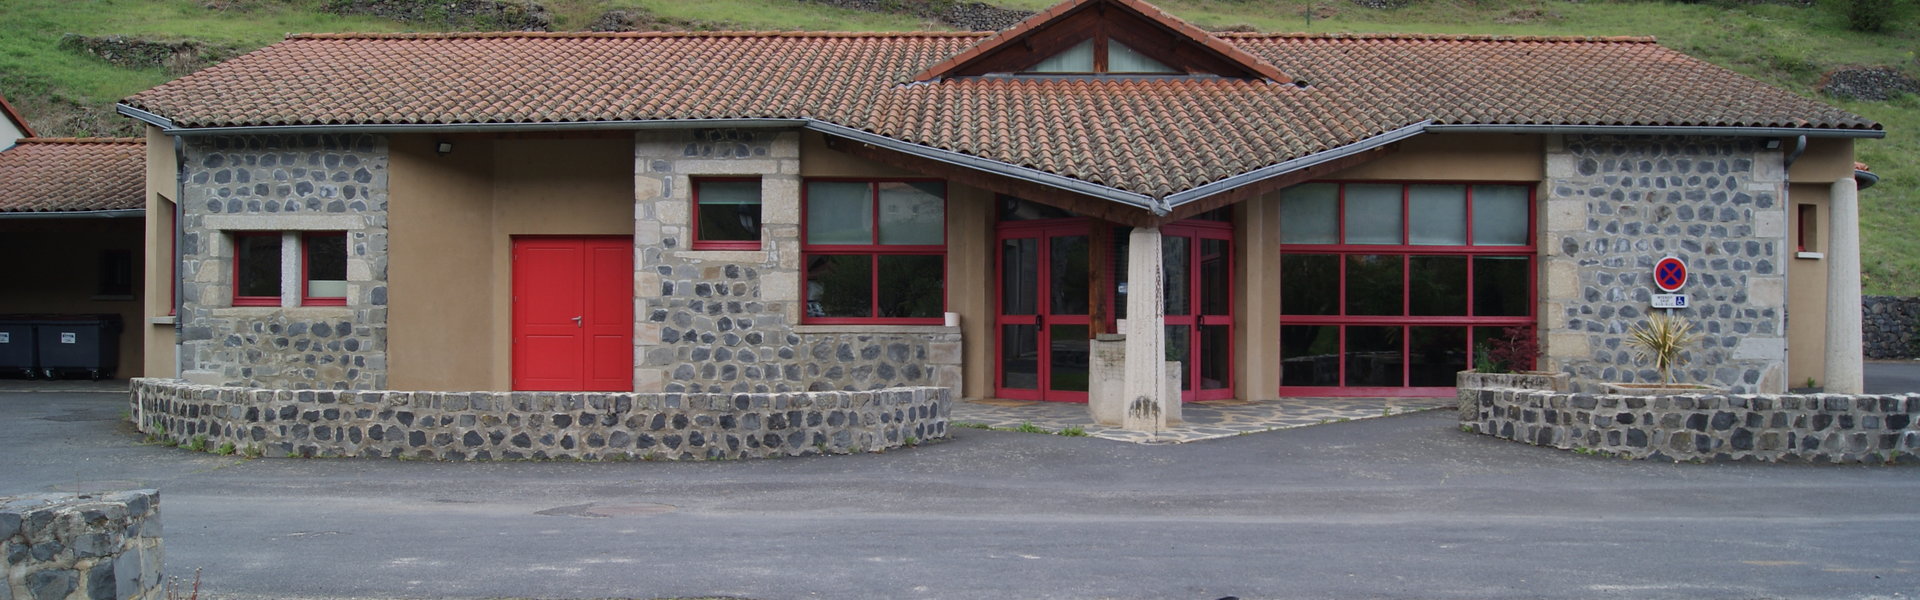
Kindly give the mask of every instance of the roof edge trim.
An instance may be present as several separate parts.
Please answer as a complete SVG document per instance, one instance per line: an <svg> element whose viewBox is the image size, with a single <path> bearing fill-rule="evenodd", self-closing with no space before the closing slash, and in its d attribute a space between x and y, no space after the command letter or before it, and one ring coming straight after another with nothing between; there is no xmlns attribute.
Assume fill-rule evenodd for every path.
<svg viewBox="0 0 1920 600"><path fill-rule="evenodd" d="M1324 163L1368 151L1426 133L1432 122L1427 120L1382 133L1355 143L1292 159L1215 181L1169 195L1164 199L1169 209L1221 193Z"/></svg>
<svg viewBox="0 0 1920 600"><path fill-rule="evenodd" d="M40 219L63 218L125 218L144 217L146 213L145 208L139 209L119 209L101 210L67 211L13 212L0 212L0 220L7 219Z"/></svg>
<svg viewBox="0 0 1920 600"><path fill-rule="evenodd" d="M1570 125L1528 124L1433 124L1426 128L1431 133L1531 133L1564 134L1670 135L1683 135L1753 137L1801 136L1839 138L1885 138L1886 132L1882 129L1845 129L1777 127L1670 126Z"/></svg>
<svg viewBox="0 0 1920 600"><path fill-rule="evenodd" d="M983 171L1149 210L1157 216L1165 216L1169 211L1169 207L1149 196L1021 166L957 152L904 141L832 123L809 119L805 128L813 131L974 170Z"/></svg>
<svg viewBox="0 0 1920 600"><path fill-rule="evenodd" d="M115 106L116 112L170 132L177 129L171 120L154 113L133 107L127 104L121 103Z"/></svg>

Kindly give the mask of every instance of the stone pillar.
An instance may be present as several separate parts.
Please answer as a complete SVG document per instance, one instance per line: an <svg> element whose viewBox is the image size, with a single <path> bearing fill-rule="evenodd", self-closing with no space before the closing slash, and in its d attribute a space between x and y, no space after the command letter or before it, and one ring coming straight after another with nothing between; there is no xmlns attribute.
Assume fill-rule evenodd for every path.
<svg viewBox="0 0 1920 600"><path fill-rule="evenodd" d="M1862 313L1860 266L1858 190L1854 178L1847 177L1835 181L1831 186L1827 262L1828 274L1826 332L1825 390L1830 393L1853 394L1863 393Z"/></svg>
<svg viewBox="0 0 1920 600"><path fill-rule="evenodd" d="M1126 336L1118 334L1101 334L1091 341L1091 355L1088 411L1095 424L1118 427L1124 424L1126 409L1125 375L1127 371L1126 356Z"/></svg>
<svg viewBox="0 0 1920 600"><path fill-rule="evenodd" d="M1127 319L1124 330L1126 371L1123 389L1126 406L1126 428L1153 431L1166 427L1169 404L1180 402L1178 395L1167 397L1165 362L1163 260L1162 237L1157 227L1135 227L1129 236Z"/></svg>

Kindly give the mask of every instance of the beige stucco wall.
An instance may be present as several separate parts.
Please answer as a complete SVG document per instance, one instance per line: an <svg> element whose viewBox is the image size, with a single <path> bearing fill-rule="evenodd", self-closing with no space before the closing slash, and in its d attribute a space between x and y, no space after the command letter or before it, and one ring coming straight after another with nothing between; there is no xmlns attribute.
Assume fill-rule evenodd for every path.
<svg viewBox="0 0 1920 600"><path fill-rule="evenodd" d="M1853 140L1842 138L1809 138L1806 150L1788 170L1787 176L1790 183L1814 183L1828 185L1839 179L1853 176L1855 160ZM1787 139L1783 141L1782 153L1790 152L1794 140Z"/></svg>
<svg viewBox="0 0 1920 600"><path fill-rule="evenodd" d="M1325 179L1356 180L1428 180L1481 182L1490 181L1541 181L1545 175L1542 153L1543 136L1528 134L1423 134L1399 143L1397 151L1377 160L1327 176Z"/></svg>
<svg viewBox="0 0 1920 600"><path fill-rule="evenodd" d="M536 138L477 136L438 137L405 135L391 138L389 225L389 383L396 389L445 390L505 390L511 387L511 237L521 235L594 235L627 236L632 234L632 144L627 136L583 135ZM438 156L434 145L443 140L454 143L453 152Z"/></svg>
<svg viewBox="0 0 1920 600"><path fill-rule="evenodd" d="M1802 387L1812 377L1818 385L1824 377L1827 294L1827 261L1824 256L1816 257L1792 257L1788 265L1788 387ZM1829 237L1825 229L1830 223L1828 211L1831 185L1794 183L1789 188L1789 206L1786 244L1791 257L1796 243L1795 237L1800 227L1799 205L1814 205L1816 213L1813 224L1818 230L1808 252L1825 253Z"/></svg>
<svg viewBox="0 0 1920 600"><path fill-rule="evenodd" d="M95 314L118 314L123 323L118 342L119 366L114 375L123 378L140 376L144 373L142 319L143 308L138 293L143 287L142 258L143 220L138 218L80 218L72 219L0 219L0 256L10 257L0 263L0 299L0 313ZM97 296L103 252L110 250L125 250L133 252L134 276L132 294L121 296Z"/></svg>
<svg viewBox="0 0 1920 600"><path fill-rule="evenodd" d="M139 333L143 351L143 374L150 377L172 377L178 374L175 341L176 333L173 316L175 258L174 247L175 200L178 194L177 159L173 138L163 134L159 128L148 125L145 129L146 147L145 197L147 214L143 226L143 280L141 286L144 309L139 319L127 323L128 329Z"/></svg>

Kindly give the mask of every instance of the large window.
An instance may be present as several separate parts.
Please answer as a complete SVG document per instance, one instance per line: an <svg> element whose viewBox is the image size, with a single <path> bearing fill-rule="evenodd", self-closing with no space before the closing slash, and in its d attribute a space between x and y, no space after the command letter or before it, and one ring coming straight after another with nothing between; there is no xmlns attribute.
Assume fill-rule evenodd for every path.
<svg viewBox="0 0 1920 600"><path fill-rule="evenodd" d="M283 292L290 282L300 293L298 305L317 306L345 306L347 271L347 235L340 231L282 232L278 231L245 231L232 233L234 251L233 306L285 306L294 305L283 301ZM298 257L299 271L286 273L282 257L287 255ZM287 277L298 278L291 282L285 281Z"/></svg>
<svg viewBox="0 0 1920 600"><path fill-rule="evenodd" d="M1502 328L1533 324L1532 188L1524 185L1457 184L1312 183L1285 189L1281 199L1281 387L1295 391L1377 393L1393 387L1414 394L1421 388L1451 388L1455 372L1470 367L1477 343L1501 335Z"/></svg>
<svg viewBox="0 0 1920 600"><path fill-rule="evenodd" d="M806 322L933 324L942 322L945 296L945 186L939 181L887 181L815 179L806 182L803 200L804 223L803 242Z"/></svg>

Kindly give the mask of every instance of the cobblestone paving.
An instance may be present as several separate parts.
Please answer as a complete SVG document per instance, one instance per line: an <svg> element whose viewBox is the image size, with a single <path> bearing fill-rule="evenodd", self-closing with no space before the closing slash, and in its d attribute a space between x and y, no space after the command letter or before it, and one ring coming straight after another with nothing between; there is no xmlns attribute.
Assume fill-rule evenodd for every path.
<svg viewBox="0 0 1920 600"><path fill-rule="evenodd" d="M1017 428L1026 423L1053 433L1071 427L1080 427L1091 437L1144 444L1189 442L1341 421L1378 417L1455 406L1455 398L1296 398L1251 402L1233 400L1187 403L1183 408L1184 422L1158 434L1130 431L1094 424L1084 403L995 400L967 400L954 403L951 419L954 426L986 426L994 428Z"/></svg>

